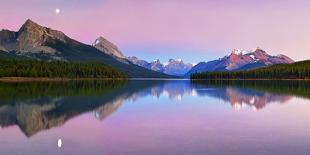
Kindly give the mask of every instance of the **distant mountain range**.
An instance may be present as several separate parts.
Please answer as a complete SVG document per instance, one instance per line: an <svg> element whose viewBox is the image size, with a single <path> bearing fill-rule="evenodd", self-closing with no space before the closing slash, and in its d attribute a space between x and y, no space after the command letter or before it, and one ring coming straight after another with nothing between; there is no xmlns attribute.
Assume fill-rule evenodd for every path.
<svg viewBox="0 0 310 155"><path fill-rule="evenodd" d="M185 63L180 59L176 60L174 59L170 59L167 64L162 64L158 59L152 62L148 62L144 60L142 60L134 56L132 57L128 57L128 60L135 64L143 67L148 69L163 73L170 75L173 75L182 76L188 72L193 66L193 65L189 63Z"/></svg>
<svg viewBox="0 0 310 155"><path fill-rule="evenodd" d="M224 57L217 60L215 60L207 62L201 62L199 63L195 66L187 73L186 72L186 76L189 76L194 73L206 72L219 71L237 71L254 69L267 66L278 64L290 64L295 62L290 58L284 55L272 56L268 54L263 50L259 48L256 48L255 50L249 51L233 50L230 55Z"/></svg>
<svg viewBox="0 0 310 155"><path fill-rule="evenodd" d="M0 51L4 54L16 56L20 56L34 59L39 60L43 60L50 61L54 60L67 61L74 61L87 62L94 61L103 63L111 66L122 71L127 74L131 77L154 77L163 78L172 77L161 73L157 72L143 68L132 63L125 58L116 46L102 37L100 37L95 41L94 46L88 45L82 43L72 39L67 36L62 32L45 27L41 26L38 24L28 19L21 27L18 32L7 30L0 30Z"/></svg>
<svg viewBox="0 0 310 155"><path fill-rule="evenodd" d="M188 77L194 73L206 72L219 71L237 71L254 69L268 66L278 64L286 64L295 63L292 59L284 55L272 56L260 48L256 48L255 50L249 51L233 50L230 55L224 57L217 60L210 61L206 62L200 62L194 66L189 63L185 63L181 60L177 60L171 59L169 60L168 64L164 65L158 59L152 62L148 62L140 59L136 57L128 57L128 60L135 64L154 71L160 72L171 75L184 76Z"/></svg>
<svg viewBox="0 0 310 155"><path fill-rule="evenodd" d="M194 73L217 71L230 71L247 70L278 64L287 64L295 62L285 55L271 56L261 49L257 48L255 50L249 51L233 50L231 54L220 59L206 62L201 62L194 66L189 63L185 63L181 60L170 59L168 63L164 64L157 60L150 62L134 57L127 57L121 52L117 46L102 37L97 38L92 45L84 44L68 37L62 32L42 26L28 19L17 32L6 30L0 30L0 55L6 55L31 58L38 60L42 60L51 61L55 60L66 61L74 61L87 62L94 61L104 63L122 71L131 77L154 78L169 78L173 75L190 77L189 76Z"/></svg>

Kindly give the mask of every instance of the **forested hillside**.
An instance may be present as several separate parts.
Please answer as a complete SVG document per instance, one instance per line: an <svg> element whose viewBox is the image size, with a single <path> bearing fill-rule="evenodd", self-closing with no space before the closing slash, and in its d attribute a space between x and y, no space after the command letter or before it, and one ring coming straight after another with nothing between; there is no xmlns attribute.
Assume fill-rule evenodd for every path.
<svg viewBox="0 0 310 155"><path fill-rule="evenodd" d="M283 64L275 65L268 67L257 69L245 71L227 72L208 72L193 74L191 75L191 79L310 79L310 60L306 61L303 61L291 64Z"/></svg>
<svg viewBox="0 0 310 155"><path fill-rule="evenodd" d="M0 77L37 77L60 78L127 78L127 75L107 65L100 63L88 63L72 62L54 61L50 62L33 60L22 58L17 58L3 57L1 54L0 63Z"/></svg>

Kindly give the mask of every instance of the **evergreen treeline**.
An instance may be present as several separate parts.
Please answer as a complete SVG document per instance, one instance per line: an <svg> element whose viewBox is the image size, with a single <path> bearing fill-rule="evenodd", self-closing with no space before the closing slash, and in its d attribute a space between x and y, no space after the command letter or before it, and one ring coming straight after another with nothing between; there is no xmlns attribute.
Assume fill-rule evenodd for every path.
<svg viewBox="0 0 310 155"><path fill-rule="evenodd" d="M268 67L251 70L246 71L218 72L208 72L192 74L190 79L310 79L310 61L308 60L309 61L296 62L298 63L290 64L281 64L275 65Z"/></svg>
<svg viewBox="0 0 310 155"><path fill-rule="evenodd" d="M101 63L91 62L88 63L72 62L54 61L50 62L25 59L4 58L0 58L0 77L37 77L60 78L127 78L127 75L107 65Z"/></svg>

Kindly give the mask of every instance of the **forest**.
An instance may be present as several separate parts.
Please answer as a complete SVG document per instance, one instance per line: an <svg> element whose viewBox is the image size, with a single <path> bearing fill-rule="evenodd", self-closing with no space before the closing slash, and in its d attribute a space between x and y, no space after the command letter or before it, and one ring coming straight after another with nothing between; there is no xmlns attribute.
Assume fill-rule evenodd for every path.
<svg viewBox="0 0 310 155"><path fill-rule="evenodd" d="M190 78L193 79L310 79L310 60L306 60L308 61L295 62L297 63L289 64L279 64L267 67L257 69L242 71L238 71L216 72L207 72L192 74Z"/></svg>
<svg viewBox="0 0 310 155"><path fill-rule="evenodd" d="M102 63L96 62L86 62L88 63L77 62L52 61L51 62L28 59L23 58L23 59L18 58L0 57L0 77L35 77L58 78L127 78L127 75L109 66Z"/></svg>

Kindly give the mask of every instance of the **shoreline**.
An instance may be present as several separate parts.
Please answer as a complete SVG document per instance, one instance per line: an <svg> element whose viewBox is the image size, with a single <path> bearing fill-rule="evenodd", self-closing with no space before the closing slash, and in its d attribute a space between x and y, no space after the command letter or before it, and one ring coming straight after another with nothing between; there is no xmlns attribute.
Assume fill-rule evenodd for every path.
<svg viewBox="0 0 310 155"><path fill-rule="evenodd" d="M160 80L181 80L200 81L274 81L278 80L283 81L290 81L288 80L295 81L310 81L310 79L199 79L179 78L57 78L37 77L0 77L0 82L46 82L73 81L77 81L96 80L107 80L111 81L126 80L155 80L153 81Z"/></svg>
<svg viewBox="0 0 310 155"><path fill-rule="evenodd" d="M105 80L114 81L121 80L127 80L129 79L121 78L55 78L37 77L1 77L0 80L0 82L52 82L69 81L75 81L98 80Z"/></svg>
<svg viewBox="0 0 310 155"><path fill-rule="evenodd" d="M290 81L288 80L295 81L310 81L310 79L269 79L264 78L260 79L191 79L189 80L196 81L212 81L210 80L215 81L278 81L276 80L285 81Z"/></svg>

